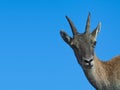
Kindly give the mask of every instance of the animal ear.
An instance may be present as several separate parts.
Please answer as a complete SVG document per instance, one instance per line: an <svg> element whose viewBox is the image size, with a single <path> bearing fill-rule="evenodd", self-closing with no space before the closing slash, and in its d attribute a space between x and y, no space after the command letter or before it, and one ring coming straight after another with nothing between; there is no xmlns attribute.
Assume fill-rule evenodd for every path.
<svg viewBox="0 0 120 90"><path fill-rule="evenodd" d="M71 45L71 40L73 39L64 32L65 31L60 31L60 34L62 38L67 44Z"/></svg>
<svg viewBox="0 0 120 90"><path fill-rule="evenodd" d="M99 23L95 29L91 34L91 37L93 41L96 41L97 36L100 31L101 25L101 23Z"/></svg>

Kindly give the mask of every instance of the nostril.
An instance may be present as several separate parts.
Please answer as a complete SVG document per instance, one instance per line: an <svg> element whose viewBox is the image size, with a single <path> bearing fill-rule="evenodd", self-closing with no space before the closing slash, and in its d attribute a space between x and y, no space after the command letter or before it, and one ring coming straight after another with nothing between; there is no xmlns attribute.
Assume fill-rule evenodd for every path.
<svg viewBox="0 0 120 90"><path fill-rule="evenodd" d="M94 60L92 59L91 58L89 62L92 62Z"/></svg>
<svg viewBox="0 0 120 90"><path fill-rule="evenodd" d="M85 60L84 61L85 63L89 63L89 61Z"/></svg>
<svg viewBox="0 0 120 90"><path fill-rule="evenodd" d="M91 63L93 60L94 59L86 60L84 58L84 62L87 63Z"/></svg>

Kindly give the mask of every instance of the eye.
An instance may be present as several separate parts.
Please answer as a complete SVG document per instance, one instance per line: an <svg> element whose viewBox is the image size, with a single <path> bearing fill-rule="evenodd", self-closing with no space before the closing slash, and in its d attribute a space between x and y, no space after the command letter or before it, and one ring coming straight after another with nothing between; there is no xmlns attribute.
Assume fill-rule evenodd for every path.
<svg viewBox="0 0 120 90"><path fill-rule="evenodd" d="M75 49L77 49L76 45L72 44L71 47Z"/></svg>
<svg viewBox="0 0 120 90"><path fill-rule="evenodd" d="M94 49L95 47L97 42L96 41L92 41L91 39L91 44Z"/></svg>
<svg viewBox="0 0 120 90"><path fill-rule="evenodd" d="M94 41L93 44L95 47L97 42L95 41Z"/></svg>

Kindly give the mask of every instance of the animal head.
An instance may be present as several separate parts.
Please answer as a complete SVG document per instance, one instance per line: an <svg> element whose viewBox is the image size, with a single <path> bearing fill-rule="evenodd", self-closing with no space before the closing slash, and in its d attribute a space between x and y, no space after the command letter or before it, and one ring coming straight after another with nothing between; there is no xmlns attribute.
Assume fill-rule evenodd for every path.
<svg viewBox="0 0 120 90"><path fill-rule="evenodd" d="M62 31L60 31L60 34L63 39L73 50L77 59L79 64L83 67L90 68L93 66L93 63L92 63L94 59L94 50L96 43L96 39L99 32L100 31L101 23L98 23L97 27L93 30L94 31L90 33L90 13L89 13L86 24L85 32L83 33L79 33L71 20L66 16L66 18L70 25L73 35L73 37L70 37L66 32Z"/></svg>

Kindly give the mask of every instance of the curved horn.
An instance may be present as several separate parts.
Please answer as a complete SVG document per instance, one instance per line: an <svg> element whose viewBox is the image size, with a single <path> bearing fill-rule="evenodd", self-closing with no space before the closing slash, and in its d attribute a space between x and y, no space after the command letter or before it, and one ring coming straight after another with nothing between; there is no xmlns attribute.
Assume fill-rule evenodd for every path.
<svg viewBox="0 0 120 90"><path fill-rule="evenodd" d="M86 29L85 33L87 34L90 33L90 14L89 12L86 24L86 25L85 31Z"/></svg>
<svg viewBox="0 0 120 90"><path fill-rule="evenodd" d="M69 23L72 30L73 35L77 34L77 30L74 25L72 21L66 16L66 18Z"/></svg>

